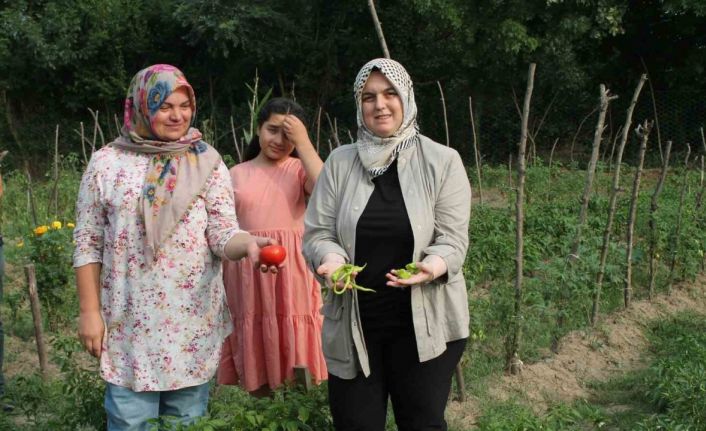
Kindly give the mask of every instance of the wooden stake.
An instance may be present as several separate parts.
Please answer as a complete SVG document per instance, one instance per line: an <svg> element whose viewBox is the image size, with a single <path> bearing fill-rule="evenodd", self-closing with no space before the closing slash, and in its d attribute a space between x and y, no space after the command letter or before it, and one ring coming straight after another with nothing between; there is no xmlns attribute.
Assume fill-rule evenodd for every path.
<svg viewBox="0 0 706 431"><path fill-rule="evenodd" d="M599 90L599 115L595 130L591 156L589 162L586 172L586 176L579 213L575 237L571 245L569 255L566 260L564 272L573 271L572 265L579 257L579 250L582 238L583 227L586 221L588 208L595 171L600 151L600 145L605 127L605 119L609 104L617 96L611 96L604 85L600 83ZM558 352L560 335L565 325L565 321L567 305L570 300L568 289L561 289L557 306L557 325L552 337L552 343L551 348L554 353Z"/></svg>
<svg viewBox="0 0 706 431"><path fill-rule="evenodd" d="M59 126L57 123L56 127L55 134L53 170L53 181L51 201L51 205L49 205L48 209L53 207L54 211L54 218L58 219L59 216L58 212L58 193L59 171L59 152L58 148L59 142Z"/></svg>
<svg viewBox="0 0 706 431"><path fill-rule="evenodd" d="M449 147L450 145L449 136L448 125L446 108L443 90L439 81L437 81L437 83L439 90L442 104L445 129L446 141L446 146Z"/></svg>
<svg viewBox="0 0 706 431"><path fill-rule="evenodd" d="M238 140L235 129L234 124L233 118L234 117L230 116L230 121L232 137L234 142L234 144L239 163L242 163L243 159L243 155L240 151Z"/></svg>
<svg viewBox="0 0 706 431"><path fill-rule="evenodd" d="M596 167L600 151L600 145L603 133L605 129L605 119L610 101L616 98L616 96L611 96L605 86L606 85L600 84L600 108L598 120L595 130L591 157L587 168L584 189L581 199L581 205L579 213L576 235L572 244L569 258L569 262L578 258L580 243L581 243L582 229L587 217L588 206Z"/></svg>
<svg viewBox="0 0 706 431"><path fill-rule="evenodd" d="M511 360L518 357L519 351L521 324L522 283L523 279L523 234L524 212L524 188L526 172L525 167L525 154L528 135L528 127L530 104L534 83L534 79L536 64L532 63L529 67L526 91L523 105L521 129L521 138L518 147L517 165L518 183L516 194L516 253L515 257L516 263L516 269L513 328L510 337L509 349L506 353L507 368L511 373L515 368L511 367Z"/></svg>
<svg viewBox="0 0 706 431"><path fill-rule="evenodd" d="M306 392L310 391L313 387L311 375L308 369L305 365L294 365L294 374L296 383L305 389Z"/></svg>
<svg viewBox="0 0 706 431"><path fill-rule="evenodd" d="M317 154L320 154L320 132L321 120L322 108L320 105L318 109L316 128L316 148Z"/></svg>
<svg viewBox="0 0 706 431"><path fill-rule="evenodd" d="M469 106L471 126L472 130L474 154L478 184L479 198L479 205L483 203L482 185L481 166L481 159L479 151L476 132L472 104L472 99L469 95Z"/></svg>
<svg viewBox="0 0 706 431"><path fill-rule="evenodd" d="M655 96L653 87L651 83L651 78L644 59L640 57L641 62L645 71L645 75L648 77L647 81L650 91L651 98L653 109L654 119L654 123L657 135L657 142L661 161L663 162L664 159L662 150L661 141L661 137L659 125L658 115Z"/></svg>
<svg viewBox="0 0 706 431"><path fill-rule="evenodd" d="M35 331L35 336L41 372L44 379L46 380L48 367L46 348L44 343L42 321L41 311L36 282L35 268L33 264L24 265L24 269L28 285L28 290Z"/></svg>
<svg viewBox="0 0 706 431"><path fill-rule="evenodd" d="M626 239L627 246L626 257L626 272L624 288L624 307L627 308L630 306L632 294L632 260L634 237L634 226L636 221L638 200L641 177L645 154L650 132L653 126L652 122L645 120L642 125L638 125L635 132L640 139L640 145L638 155L638 163L634 177L628 219Z"/></svg>
<svg viewBox="0 0 706 431"><path fill-rule="evenodd" d="M674 269L675 269L677 259L681 227L683 205L686 192L688 188L688 166L691 149L690 145L687 142L687 152L685 158L684 167L683 180L678 207L676 224L672 240L670 267L668 279L668 293L671 293L672 289Z"/></svg>
<svg viewBox="0 0 706 431"><path fill-rule="evenodd" d="M391 58L382 29L373 0L368 0L368 4L378 38L385 58Z"/></svg>
<svg viewBox="0 0 706 431"><path fill-rule="evenodd" d="M672 141L667 141L661 173L652 196L649 214L649 230L650 234L649 241L649 273L648 296L649 300L653 298L654 286L656 275L655 257L656 253L656 224L655 215L658 208L658 198L662 190L665 179L667 174L671 151Z"/></svg>
<svg viewBox="0 0 706 431"><path fill-rule="evenodd" d="M34 227L38 226L38 222L36 206L33 190L32 179L31 174L29 168L29 162L25 159L25 170L27 181L27 185L28 201L30 212L32 217L33 225Z"/></svg>
<svg viewBox="0 0 706 431"><path fill-rule="evenodd" d="M618 193L620 192L620 172L623 153L628 139L628 135L632 122L632 115L647 76L643 74L638 82L629 106L626 113L626 119L622 129L621 141L618 147L616 158L616 168L614 172L608 214L608 218L604 232L596 284L594 292L591 316L591 325L595 325L597 321L600 304L603 277L604 277L606 263L617 202Z"/></svg>

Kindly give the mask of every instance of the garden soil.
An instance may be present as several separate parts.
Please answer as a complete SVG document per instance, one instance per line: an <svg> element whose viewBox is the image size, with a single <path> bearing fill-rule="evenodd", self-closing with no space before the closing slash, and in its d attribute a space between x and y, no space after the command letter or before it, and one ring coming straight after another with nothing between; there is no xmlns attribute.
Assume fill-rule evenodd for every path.
<svg viewBox="0 0 706 431"><path fill-rule="evenodd" d="M540 414L556 403L570 403L576 400L589 398L592 393L587 383L607 380L646 366L646 350L648 346L645 330L651 322L687 310L706 315L706 276L701 275L694 282L676 286L671 295L659 295L653 301L643 300L633 302L630 309L603 316L595 329L575 331L563 338L558 353L536 363L524 364L519 375L505 375L490 378L486 385L490 400L504 401L511 399L527 405ZM463 403L450 401L447 410L447 419L452 429L468 430L473 428L481 407L478 399L471 396Z"/></svg>

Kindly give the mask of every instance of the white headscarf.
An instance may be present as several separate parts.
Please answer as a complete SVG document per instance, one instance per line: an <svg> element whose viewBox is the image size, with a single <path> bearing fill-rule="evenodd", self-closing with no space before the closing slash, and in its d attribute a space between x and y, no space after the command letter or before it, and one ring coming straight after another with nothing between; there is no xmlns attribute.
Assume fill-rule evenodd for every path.
<svg viewBox="0 0 706 431"><path fill-rule="evenodd" d="M416 121L417 111L411 78L403 66L394 60L383 58L377 58L366 63L359 72L356 78L354 86L354 94L357 110L357 122L358 128L356 144L361 161L372 177L378 176L384 173L396 158L400 151L413 145L418 141L418 126ZM378 137L365 126L362 109L362 91L371 73L376 70L380 71L391 83L402 101L403 113L403 120L401 126L389 137Z"/></svg>

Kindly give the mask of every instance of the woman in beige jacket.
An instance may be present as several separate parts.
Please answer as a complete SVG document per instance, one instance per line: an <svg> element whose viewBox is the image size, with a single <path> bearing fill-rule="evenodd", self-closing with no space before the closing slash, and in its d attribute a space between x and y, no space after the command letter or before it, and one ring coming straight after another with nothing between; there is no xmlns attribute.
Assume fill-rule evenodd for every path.
<svg viewBox="0 0 706 431"><path fill-rule="evenodd" d="M357 110L358 139L355 144L342 146L330 154L314 189L305 217L304 252L308 262L327 286L332 286L331 275L345 263L366 267L356 275L356 283L376 292L349 290L339 295L329 291L322 310L324 320L322 342L329 373L329 400L336 430L384 430L388 395L391 399L399 430L446 430L444 414L453 372L462 354L469 331L469 315L466 288L462 270L468 243L471 189L461 158L456 151L432 141L418 132L412 82L404 67L391 59L374 59L359 71L354 87ZM406 279L400 278L396 269L415 262L419 271Z"/></svg>

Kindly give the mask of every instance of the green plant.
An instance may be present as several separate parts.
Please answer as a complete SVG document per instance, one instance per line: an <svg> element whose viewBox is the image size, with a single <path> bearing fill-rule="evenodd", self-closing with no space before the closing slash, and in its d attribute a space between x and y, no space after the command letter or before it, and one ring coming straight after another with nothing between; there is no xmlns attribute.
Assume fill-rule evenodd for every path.
<svg viewBox="0 0 706 431"><path fill-rule="evenodd" d="M73 223L63 224L59 221L54 221L47 225L41 225L36 227L26 241L27 258L34 264L39 297L47 314L50 330L55 332L75 314L66 308L71 306L74 295L70 287L73 282L72 259L72 237Z"/></svg>

